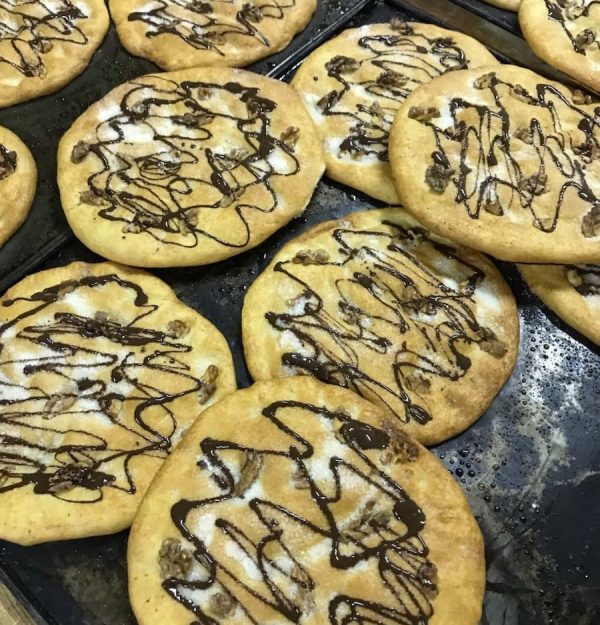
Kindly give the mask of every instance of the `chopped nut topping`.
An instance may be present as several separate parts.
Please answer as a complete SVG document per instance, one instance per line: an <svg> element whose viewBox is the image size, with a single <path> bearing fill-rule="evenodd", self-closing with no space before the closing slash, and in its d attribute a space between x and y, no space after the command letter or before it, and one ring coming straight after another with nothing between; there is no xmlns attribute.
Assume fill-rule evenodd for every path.
<svg viewBox="0 0 600 625"><path fill-rule="evenodd" d="M134 222L130 222L130 223L125 224L122 229L123 234L124 233L137 233L135 234L142 232L142 226L138 223Z"/></svg>
<svg viewBox="0 0 600 625"><path fill-rule="evenodd" d="M198 13L205 14L212 12L212 7L209 2L204 2L200 0L191 0L191 10Z"/></svg>
<svg viewBox="0 0 600 625"><path fill-rule="evenodd" d="M395 425L392 421L385 419L382 424L382 429L388 434L390 441L386 449L381 452L380 458L381 462L385 465L392 463L400 463L415 462L419 454L419 449L415 442L401 429Z"/></svg>
<svg viewBox="0 0 600 625"><path fill-rule="evenodd" d="M206 99L210 97L211 93L210 89L203 87L199 87L196 91L196 99L201 101Z"/></svg>
<svg viewBox="0 0 600 625"><path fill-rule="evenodd" d="M44 406L44 412L49 413L57 413L62 412L70 408L76 401L76 397L67 395L54 395L47 400Z"/></svg>
<svg viewBox="0 0 600 625"><path fill-rule="evenodd" d="M474 81L473 86L479 90L486 89L492 86L496 81L496 76L495 72L490 72L480 76Z"/></svg>
<svg viewBox="0 0 600 625"><path fill-rule="evenodd" d="M290 126L282 133L280 138L283 143L287 146L293 149L296 145L298 141L300 132L299 128L294 126Z"/></svg>
<svg viewBox="0 0 600 625"><path fill-rule="evenodd" d="M566 273L567 279L572 286L576 287L580 287L583 283L583 279L581 275L574 269L568 269Z"/></svg>
<svg viewBox="0 0 600 625"><path fill-rule="evenodd" d="M431 382L427 379L418 373L413 373L405 376L404 380L408 389L414 392L419 393L428 393L431 387Z"/></svg>
<svg viewBox="0 0 600 625"><path fill-rule="evenodd" d="M486 212L496 216L503 216L503 210L501 205L498 199L488 199L482 204L483 208Z"/></svg>
<svg viewBox="0 0 600 625"><path fill-rule="evenodd" d="M31 42L31 46L39 52L42 53L47 53L51 51L54 47L52 41L47 39L39 38L41 39L36 39Z"/></svg>
<svg viewBox="0 0 600 625"><path fill-rule="evenodd" d="M433 192L440 195L444 193L449 183L454 170L438 163L434 163L427 168L425 176L425 181Z"/></svg>
<svg viewBox="0 0 600 625"><path fill-rule="evenodd" d="M591 238L600 235L600 204L595 204L587 214L583 217L582 224L582 232L585 238Z"/></svg>
<svg viewBox="0 0 600 625"><path fill-rule="evenodd" d="M481 350L497 358L503 357L507 352L508 350L505 344L497 338L494 332L490 328L482 327L479 330L479 335L481 336L482 340L477 343Z"/></svg>
<svg viewBox="0 0 600 625"><path fill-rule="evenodd" d="M566 9L565 14L568 20L573 20L577 19L582 16L585 10L584 3L577 0L570 2L565 2L565 7Z"/></svg>
<svg viewBox="0 0 600 625"><path fill-rule="evenodd" d="M293 257L292 262L296 264L308 265L315 264L326 264L329 260L329 253L323 249L318 249L316 250L301 250Z"/></svg>
<svg viewBox="0 0 600 625"><path fill-rule="evenodd" d="M325 66L330 76L346 73L351 73L357 71L360 67L360 63L353 58L341 55L336 55L327 62Z"/></svg>
<svg viewBox="0 0 600 625"><path fill-rule="evenodd" d="M250 153L247 149L243 148L235 148L230 151L229 156L230 159L239 163L248 157Z"/></svg>
<svg viewBox="0 0 600 625"><path fill-rule="evenodd" d="M74 289L76 288L74 284L66 284L60 288L57 294L60 297L62 297L76 290Z"/></svg>
<svg viewBox="0 0 600 625"><path fill-rule="evenodd" d="M587 28L579 33L575 38L575 42L577 46L582 47L586 47L591 45L595 42L596 36L595 31L591 28Z"/></svg>
<svg viewBox="0 0 600 625"><path fill-rule="evenodd" d="M219 368L214 365L209 365L200 380L201 384L202 384L198 392L198 401L203 405L213 396L216 390L216 381L220 373Z"/></svg>
<svg viewBox="0 0 600 625"><path fill-rule="evenodd" d="M249 22L257 23L263 20L263 14L261 8L253 3L249 2L243 5L241 13Z"/></svg>
<svg viewBox="0 0 600 625"><path fill-rule="evenodd" d="M107 313L103 311L96 311L94 315L94 320L100 323L104 323L108 321L109 317Z"/></svg>
<svg viewBox="0 0 600 625"><path fill-rule="evenodd" d="M224 208L228 207L236 201L241 198L244 193L244 189L241 187L232 190L230 194L223 196L219 203L219 207Z"/></svg>
<svg viewBox="0 0 600 625"><path fill-rule="evenodd" d="M328 111L332 107L339 102L342 96L342 91L333 90L321 98L317 103L317 107L324 113Z"/></svg>
<svg viewBox="0 0 600 625"><path fill-rule="evenodd" d="M90 148L89 144L84 141L80 140L75 145L72 150L71 157L71 161L76 164L81 163L90 152Z"/></svg>
<svg viewBox="0 0 600 625"><path fill-rule="evenodd" d="M591 95L584 92L578 89L574 89L572 93L572 100L574 104L579 105L584 105L591 104L592 100Z"/></svg>
<svg viewBox="0 0 600 625"><path fill-rule="evenodd" d="M379 75L376 80L377 84L382 86L399 87L404 86L408 81L408 77L400 73L390 70L386 70Z"/></svg>
<svg viewBox="0 0 600 625"><path fill-rule="evenodd" d="M527 91L523 86L519 84L515 84L512 90L512 95L517 99L523 102L530 104L536 101L531 97Z"/></svg>
<svg viewBox="0 0 600 625"><path fill-rule="evenodd" d="M518 128L514 133L513 136L523 142L530 145L533 143L533 139L532 134L530 128L527 127Z"/></svg>
<svg viewBox="0 0 600 625"><path fill-rule="evenodd" d="M214 120L214 116L207 113L202 113L194 114L188 112L180 118L183 124L194 127L201 127L210 124Z"/></svg>
<svg viewBox="0 0 600 625"><path fill-rule="evenodd" d="M544 218L533 218L533 226L545 232L549 232L552 231L555 223L554 219L550 217Z"/></svg>
<svg viewBox="0 0 600 625"><path fill-rule="evenodd" d="M518 184L519 189L524 192L533 196L538 196L543 194L548 191L547 186L547 174L539 173L521 179Z"/></svg>
<svg viewBox="0 0 600 625"><path fill-rule="evenodd" d="M247 451L244 463L241 469L239 481L234 485L233 494L239 497L243 496L245 492L249 489L258 477L262 466L262 456L252 451Z"/></svg>
<svg viewBox="0 0 600 625"><path fill-rule="evenodd" d="M190 328L189 324L181 320L176 319L169 322L167 327L170 334L176 338L181 338L185 336L189 332Z"/></svg>
<svg viewBox="0 0 600 625"><path fill-rule="evenodd" d="M313 592L314 590L314 584L305 571L303 571L296 563L291 572L291 578L295 585L295 599L300 603L301 615L309 614L314 609L315 603Z"/></svg>
<svg viewBox="0 0 600 625"><path fill-rule="evenodd" d="M368 109L370 114L378 118L383 118L384 116L384 112L382 108L379 104L378 102L373 102Z"/></svg>
<svg viewBox="0 0 600 625"><path fill-rule="evenodd" d="M208 604L208 611L218 617L231 617L234 613L236 609L236 601L231 595L222 592L218 592L210 597Z"/></svg>
<svg viewBox="0 0 600 625"><path fill-rule="evenodd" d="M414 34L413 28L407 23L399 18L395 17L392 18L390 23L391 29L401 34L406 36Z"/></svg>
<svg viewBox="0 0 600 625"><path fill-rule="evenodd" d="M589 163L600 159L600 147L594 139L590 137L586 142L578 146L574 146L573 151L576 155L580 156L585 163Z"/></svg>
<svg viewBox="0 0 600 625"><path fill-rule="evenodd" d="M434 118L440 118L440 112L438 108L434 107L417 106L413 106L409 109L408 116L409 118L414 119L420 122L427 122Z"/></svg>
<svg viewBox="0 0 600 625"><path fill-rule="evenodd" d="M294 488L299 489L308 489L310 486L309 480L303 471L302 471L298 466L292 474L292 484Z"/></svg>
<svg viewBox="0 0 600 625"><path fill-rule="evenodd" d="M95 206L99 206L105 203L106 199L101 195L97 193L93 190L89 190L80 193L80 202L84 204Z"/></svg>
<svg viewBox="0 0 600 625"><path fill-rule="evenodd" d="M421 580L434 581L437 579L437 567L433 563L427 562L420 565L417 575Z"/></svg>
<svg viewBox="0 0 600 625"><path fill-rule="evenodd" d="M193 553L189 550L184 548L179 539L167 538L162 543L159 553L159 561L160 571L163 578L181 578L186 579L190 573L193 566Z"/></svg>

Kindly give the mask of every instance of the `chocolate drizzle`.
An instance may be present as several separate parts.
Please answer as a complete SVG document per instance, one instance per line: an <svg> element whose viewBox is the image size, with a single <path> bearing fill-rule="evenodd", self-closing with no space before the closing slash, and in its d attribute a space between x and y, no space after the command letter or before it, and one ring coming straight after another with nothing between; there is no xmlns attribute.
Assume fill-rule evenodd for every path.
<svg viewBox="0 0 600 625"><path fill-rule="evenodd" d="M259 89L232 82L223 85L188 81L179 83L152 75L132 82L114 113L96 126L96 141L86 145L89 154L79 162L88 163L90 158L100 165L88 179L88 190L81 196L86 205L81 210L92 210L102 219L123 224L123 232L149 236L165 244L188 248L196 247L201 239L209 239L226 247L243 249L251 240L249 216L258 213L273 213L280 204L272 183L274 176L295 176L301 168L293 147L270 133L270 117L278 104L262 95ZM224 148L223 134L237 149Z"/></svg>
<svg viewBox="0 0 600 625"><path fill-rule="evenodd" d="M338 227L330 235L339 247L343 260L324 263L316 267L296 264L291 261L280 261L273 268L299 290L299 295L288 303L289 309L283 313L269 311L265 316L272 328L283 334L280 341L290 340L289 344L301 344L299 349L282 353L282 365L296 372L310 373L322 381L348 388L366 397L375 397L402 421L425 424L435 417L426 407L429 380L442 377L450 383L459 380L470 368L471 362L461 348L476 343L483 343L488 332L478 324L472 297L486 277L480 269L462 260L454 249L432 240L424 230L384 221L381 227L368 230L355 230ZM417 377L424 383L415 384Z"/></svg>
<svg viewBox="0 0 600 625"><path fill-rule="evenodd" d="M377 458L391 441L385 431L352 419L348 414L297 401L280 401L263 408L260 426L266 428L259 447L242 445L230 440L205 438L199 443L202 454L197 466L210 482L204 499L179 501L171 507L171 519L182 537L192 548L195 561L192 574L164 579L163 589L197 617L193 624L213 625L236 612L243 621L257 625L268 620L296 623L317 609L325 612L313 618L334 625L388 623L403 625L426 625L433 614L432 600L437 591L435 583L421 572L436 569L428 559L429 551L421 535L426 523L425 514L401 486L380 469ZM378 580L387 600L343 594L345 575L358 574L353 568L371 566L370 585ZM263 478L261 490L238 495L236 487L238 458L259 457ZM311 597L320 584L326 584L335 592L327 605L320 605ZM308 486L300 491L284 483L275 494L271 488L287 478L293 480L293 474L302 474ZM308 546L315 541L326 550L311 557ZM198 534L193 529L204 518L211 527ZM229 517L229 512L248 521L243 527ZM338 449L330 452L332 439L337 431ZM339 589L332 579L342 574ZM215 611L215 603L224 605L225 610ZM311 440L315 431L325 437ZM302 436L294 426L302 422ZM240 516L238 506L248 508ZM317 464L328 468L316 472Z"/></svg>
<svg viewBox="0 0 600 625"><path fill-rule="evenodd" d="M586 179L588 169L596 168L596 162L600 156L599 109L577 105L561 90L551 84L539 83L532 92L520 85L507 82L492 72L476 80L474 86L482 95L493 100L493 105L484 104L478 95L476 103L462 97L452 97L448 103L448 114L453 122L441 128L439 119L423 121L434 133L436 147L431 154L431 163L449 172L449 188L455 188L455 202L464 207L470 219L478 219L483 212L502 219L508 209L518 216L528 210L534 227L545 233L555 232L559 222L561 210L566 201L587 204L589 213L582 215L582 232L585 237L597 236L598 232L597 214L600 200ZM529 122L517 128L510 110L517 105L521 119L526 111ZM577 119L565 127L563 120L568 115Z"/></svg>
<svg viewBox="0 0 600 625"><path fill-rule="evenodd" d="M590 11L593 5L600 4L600 0L557 0L544 0L547 10L549 18L559 23L567 36L575 52L582 55L586 56L590 47L596 51L600 48L600 44L597 40L593 41L588 44L585 37L581 38L581 34L585 27L577 28L577 22L580 18L589 19Z"/></svg>
<svg viewBox="0 0 600 625"><path fill-rule="evenodd" d="M50 52L55 44L81 46L88 44L88 39L80 27L80 22L88 18L73 0L55 0L51 3L40 0L3 0L0 6L0 64L8 65L27 77L44 77L47 71L44 61L44 55ZM67 54L75 53L72 49Z"/></svg>
<svg viewBox="0 0 600 625"><path fill-rule="evenodd" d="M226 56L226 46L228 39L241 37L251 39L268 48L272 46L264 31L263 25L275 20L283 20L288 12L296 6L296 0L268 1L256 3L237 0L214 0L207 2L196 0L157 0L149 10L141 10L129 13L128 21L141 21L147 26L146 37L152 38L164 35L171 35L179 38L192 48L210 51L222 56Z"/></svg>
<svg viewBox="0 0 600 625"><path fill-rule="evenodd" d="M5 179L11 175L16 171L17 165L17 152L7 149L4 145L0 144L0 180Z"/></svg>
<svg viewBox="0 0 600 625"><path fill-rule="evenodd" d="M0 478L0 494L31 485L35 493L78 503L93 503L102 499L104 488L113 488L130 495L137 491L130 464L138 455L164 459L169 452L177 426L177 401L199 391L203 383L192 374L183 357L193 349L166 333L146 327L158 309L139 285L113 274L69 280L16 299L3 301L3 318L15 311L0 327ZM118 303L120 320L112 319L103 313L86 314L85 294L92 290ZM80 312L67 312L61 302L68 297L83 301Z"/></svg>
<svg viewBox="0 0 600 625"><path fill-rule="evenodd" d="M367 155L373 156L384 162L388 162L388 139L394 116L400 105L418 86L448 71L468 68L468 62L463 50L450 38L430 38L411 29L404 33L361 37L357 43L362 52L357 60L350 57L334 57L326 65L328 75L340 83L340 88L327 94L319 104L324 115L344 119L348 134L340 146L340 153L345 153L357 158ZM359 98L356 102L353 95L363 88L375 104L370 106ZM350 61L353 67L349 72Z"/></svg>

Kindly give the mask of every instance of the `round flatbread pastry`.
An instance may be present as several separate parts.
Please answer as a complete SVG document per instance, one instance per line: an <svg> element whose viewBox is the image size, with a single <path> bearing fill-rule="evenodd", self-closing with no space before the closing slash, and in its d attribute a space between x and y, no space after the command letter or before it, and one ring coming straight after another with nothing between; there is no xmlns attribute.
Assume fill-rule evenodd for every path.
<svg viewBox="0 0 600 625"><path fill-rule="evenodd" d="M451 438L479 418L509 377L516 361L519 339L519 321L512 292L492 263L480 254L459 248L427 231L400 208L353 213L344 219L322 223L284 246L251 287L244 301L242 325L244 348L251 376L257 380L307 373L325 382L346 387L382 406L416 439L427 445Z"/></svg>
<svg viewBox="0 0 600 625"><path fill-rule="evenodd" d="M398 204L398 198L394 187L388 160L388 138L394 117L401 104L416 87L446 72L496 63L495 59L482 44L467 36L431 25L394 20L389 24L375 24L348 30L321 46L304 61L291 84L299 91L324 143L327 174L332 178L390 204Z"/></svg>
<svg viewBox="0 0 600 625"><path fill-rule="evenodd" d="M486 3L499 8L515 12L517 12L522 1L523 0L482 0Z"/></svg>
<svg viewBox="0 0 600 625"><path fill-rule="evenodd" d="M274 2L249 2L242 0L110 0L109 5L121 42L134 55L145 57L167 70L173 70L199 66L244 66L284 49L296 34L305 29L317 6L317 0L278 0Z"/></svg>
<svg viewBox="0 0 600 625"><path fill-rule="evenodd" d="M129 526L152 477L202 409L236 389L232 358L226 340L210 322L180 302L165 283L147 274L110 263L91 264L77 263L31 275L8 291L0 301L0 521L0 538L24 545L117 532Z"/></svg>
<svg viewBox="0 0 600 625"><path fill-rule="evenodd" d="M403 104L394 123L390 139L390 159L397 190L404 206L429 228L453 240L505 260L521 262L567 263L600 262L600 127L597 121L598 104L591 103L588 96L519 67L504 65L482 69L462 71L444 75L419 88Z"/></svg>
<svg viewBox="0 0 600 625"><path fill-rule="evenodd" d="M205 412L155 478L135 520L129 540L128 569L130 599L139 625L203 623L237 625L258 623L318 625L348 623L386 623L390 625L477 625L481 615L485 578L483 538L462 491L436 457L413 440L381 410L347 390L326 385L304 376L257 383L252 387L233 394Z"/></svg>
<svg viewBox="0 0 600 625"><path fill-rule="evenodd" d="M530 288L545 304L569 325L596 344L600 345L600 265L519 265L519 270Z"/></svg>
<svg viewBox="0 0 600 625"><path fill-rule="evenodd" d="M4 244L24 222L28 214L35 195L37 182L37 170L35 162L31 153L25 144L12 132L0 126L0 247Z"/></svg>
<svg viewBox="0 0 600 625"><path fill-rule="evenodd" d="M600 91L600 80L599 75L600 61L600 5L596 0L522 0L519 10L519 22L524 36L535 54L548 63L596 91Z"/></svg>
<svg viewBox="0 0 600 625"><path fill-rule="evenodd" d="M80 240L94 251L114 261L136 266L157 267L202 265L224 259L254 247L305 209L324 170L322 147L311 120L294 90L287 84L241 70L222 68L200 68L141 77L119 86L85 112L61 139L58 154L58 179L63 207L70 225Z"/></svg>
<svg viewBox="0 0 600 625"><path fill-rule="evenodd" d="M104 38L109 25L109 15L103 0L3 0L0 7L0 107L5 107L56 91L70 82L86 68L92 56Z"/></svg>

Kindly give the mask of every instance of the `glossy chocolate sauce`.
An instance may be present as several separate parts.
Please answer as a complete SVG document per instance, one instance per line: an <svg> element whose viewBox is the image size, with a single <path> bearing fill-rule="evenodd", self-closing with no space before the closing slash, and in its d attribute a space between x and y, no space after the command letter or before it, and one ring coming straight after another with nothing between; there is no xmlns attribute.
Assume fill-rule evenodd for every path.
<svg viewBox="0 0 600 625"><path fill-rule="evenodd" d="M264 622L251 606L257 601L265 615L271 612L271 620L297 623L315 610L322 611L317 621L340 625L344 623L426 625L433 614L432 599L438 591L433 580L422 571L436 569L428 560L429 550L421 535L426 523L425 514L402 487L385 473L373 452L389 448L390 434L354 419L346 414L298 401L278 401L261 410L267 433L259 449L216 438L206 438L200 442L201 457L197 465L214 484L203 499L179 501L171 507L171 519L183 538L193 546L194 575L167 577L162 584L166 592L195 615L194 624L211 625L227 620L237 608L236 619L256 625ZM355 574L354 567L370 564L373 577L365 578L365 586L385 589L388 599L385 604L370 598L367 590L362 597L339 593L334 586L328 605L316 605L312 595L321 583L330 582L331 572ZM281 492L272 493L273 475L263 480L261 493L241 500L235 485L240 480L230 468L232 452L257 459L254 481L275 470L280 471ZM360 521L351 523L335 512L344 501L354 501L359 492ZM205 544L206 535L193 531L199 516L214 515L214 533L221 537ZM247 507L246 517L253 526L243 527L228 518L228 502ZM239 574L232 559L236 551L235 561L247 557L256 573ZM326 553L312 558L304 546L316 541L326 546ZM310 474L315 460L328 465L328 479ZM324 447L334 432L345 453L328 452ZM303 436L294 429L294 424L315 420L314 429L302 428ZM300 491L290 484L298 473L306 482ZM221 613L210 603L215 594L221 594ZM324 433L315 447L307 432Z"/></svg>
<svg viewBox="0 0 600 625"><path fill-rule="evenodd" d="M135 479L129 465L139 455L161 459L167 457L177 426L176 401L199 391L203 382L190 373L190 368L182 357L192 351L192 347L163 332L145 327L158 309L139 285L112 274L65 281L26 296L2 301L0 332L0 495L32 484L34 492L78 503L93 503L102 499L104 488L114 488L128 494L136 493ZM96 290L106 292L110 288L110 298L117 302L122 319L114 319L105 313L90 312L86 294L97 296ZM81 312L67 312L61 302L66 297L81 301ZM113 436L120 437L117 445Z"/></svg>
<svg viewBox="0 0 600 625"><path fill-rule="evenodd" d="M549 18L559 23L567 36L575 52L579 54L586 55L588 49L592 48L597 51L599 47L598 41L596 41L588 47L588 45L583 45L578 38L579 33L584 30L585 26L577 27L577 22L579 18L585 19L589 17L593 5L600 4L600 0L591 0L593 1L579 0L573 2L570 0L544 0L546 5Z"/></svg>
<svg viewBox="0 0 600 625"><path fill-rule="evenodd" d="M588 204L590 213L597 212L600 202L588 180L588 169L597 168L596 162L600 156L599 107L592 113L589 106L579 106L552 84L538 83L535 90L529 91L520 85L507 82L492 73L486 85L480 87L481 98L474 99L455 97L448 101L448 113L454 123L448 128L440 128L438 118L423 121L434 133L436 146L431 155L431 164L451 173L449 179L456 190L455 201L464 207L470 219L478 219L483 211L502 219L508 207L517 217L526 211L530 214L532 226L548 234L556 230L564 203L578 201ZM512 114L513 107L522 110L527 107L528 124L518 127ZM483 98L488 99L491 95L494 105L482 104ZM584 236L595 236L582 225ZM563 117L570 115L568 126L563 125ZM527 172L521 165L528 163Z"/></svg>
<svg viewBox="0 0 600 625"><path fill-rule="evenodd" d="M141 21L147 26L146 37L153 38L164 35L176 36L192 48L210 51L222 56L226 56L228 42L232 37L238 46L240 37L251 39L268 48L272 45L263 31L263 25L275 20L282 21L288 12L296 6L296 0L284 0L257 2L247 2L239 0L159 0L151 4L153 8L131 12L128 17L129 21Z"/></svg>
<svg viewBox="0 0 600 625"><path fill-rule="evenodd" d="M81 28L81 22L89 17L71 0L55 0L50 3L43 0L3 0L0 4L0 65L8 65L27 77L45 77L47 70L44 61L44 55L51 52L54 46L70 44L77 46L87 45L88 40ZM72 49L65 54L76 54L76 49Z"/></svg>
<svg viewBox="0 0 600 625"><path fill-rule="evenodd" d="M16 171L17 165L17 161L18 157L16 152L8 149L5 145L0 144L0 180L5 179L10 176Z"/></svg>
<svg viewBox="0 0 600 625"><path fill-rule="evenodd" d="M410 26L404 24L404 34L398 34L363 36L356 41L359 50L356 58L344 56L333 57L326 65L327 74L339 82L340 88L330 92L318 105L324 115L343 118L349 134L340 144L340 154L349 154L356 158L366 155L376 156L381 161L388 161L388 139L394 116L400 105L418 86L448 71L468 68L468 61L464 52L451 38L431 38L414 31ZM363 89L370 95L369 101L365 101L360 94ZM370 101L378 105L374 109Z"/></svg>
<svg viewBox="0 0 600 625"><path fill-rule="evenodd" d="M121 224L123 232L149 235L161 243L194 249L201 240L209 239L227 247L242 248L249 243L251 234L250 221L258 213L272 213L280 204L271 180L278 176L294 176L302 169L291 145L270 133L270 119L278 104L262 95L259 89L232 82L223 85L188 81L180 83L158 77L148 77L131 83L113 114L96 126L96 141L86 146L90 153L82 161L87 164L93 158L95 171L88 179L88 191L82 195L82 210L93 210L103 219ZM244 146L234 150L225 147L224 134L232 145ZM227 219L227 229L215 214ZM249 201L247 191L254 195Z"/></svg>
<svg viewBox="0 0 600 625"><path fill-rule="evenodd" d="M403 422L425 424L435 417L427 408L427 390L415 388L415 375L427 384L439 377L451 382L460 380L470 368L471 362L461 348L483 341L486 335L477 319L473 295L485 279L485 274L478 268L461 259L455 250L430 239L422 228L407 228L397 223L383 222L381 227L368 230L336 229L331 232L344 260L304 266L290 260L277 263L273 270L282 275L300 295L288 303L288 311L284 313L269 311L265 316L271 327L302 346L301 350L284 351L281 358L282 366L299 373L309 373L324 382L346 387L366 397L375 397L384 404Z"/></svg>

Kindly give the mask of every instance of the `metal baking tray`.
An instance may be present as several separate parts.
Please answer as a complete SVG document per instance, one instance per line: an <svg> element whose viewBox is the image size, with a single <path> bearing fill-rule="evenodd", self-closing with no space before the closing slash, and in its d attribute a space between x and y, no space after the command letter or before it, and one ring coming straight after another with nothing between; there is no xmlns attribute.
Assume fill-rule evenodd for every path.
<svg viewBox="0 0 600 625"><path fill-rule="evenodd" d="M484 416L465 433L433 449L464 488L485 536L487 552L487 588L482 625L600 625L600 482L600 350L557 319L526 289L513 265L502 263L500 267L517 297L522 326L520 355L514 374ZM23 600L42 625L134 625L127 598L125 552L127 533L26 548L0 542L0 576ZM172 286L180 298L216 324L226 336L234 354L239 386L251 384L243 359L239 316L246 289L283 244L314 224L353 211L378 206L376 202L348 188L325 179L319 185L307 211L255 249L221 263L205 267L156 271L157 275ZM66 104L65 117L42 123L42 102L14 108L19 127L29 144L48 131L47 150L53 150L60 134L84 108L118 82L152 68L150 64L130 57L119 47L112 31L87 73L74 84L49 100ZM393 17L430 19L460 29L461 9L446 0L369 0L362 9L352 0L321 0L321 15L342 17L326 34L346 26L384 21ZM46 240L34 222L30 224L29 263L25 271L62 265L74 260L96 261L101 259L67 235L51 171L39 191L53 217L48 222L62 238L48 259L48 240L54 245L56 233ZM310 31L294 41L296 52L260 64L263 72L275 69L279 76L288 79L316 32L324 33L325 21L315 28L314 20ZM484 44L489 31L501 39L493 23L471 13L470 27L479 26ZM6 283L16 280L14 268L3 274ZM0 125L14 118L0 112ZM340 14L351 6L357 15Z"/></svg>

